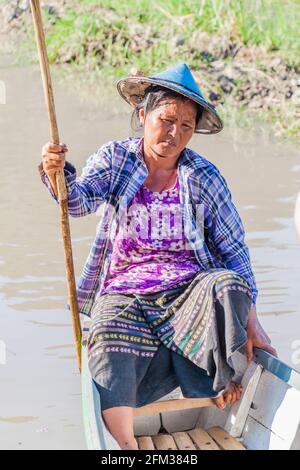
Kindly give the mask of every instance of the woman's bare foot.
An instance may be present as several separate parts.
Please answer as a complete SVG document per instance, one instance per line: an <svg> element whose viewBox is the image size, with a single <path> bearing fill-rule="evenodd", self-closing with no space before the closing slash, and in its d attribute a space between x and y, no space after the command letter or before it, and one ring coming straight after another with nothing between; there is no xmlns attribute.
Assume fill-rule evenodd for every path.
<svg viewBox="0 0 300 470"><path fill-rule="evenodd" d="M224 409L227 405L231 405L237 401L239 401L241 397L243 389L242 385L231 382L228 386L224 394L217 398L214 398L213 400L216 406L220 409Z"/></svg>

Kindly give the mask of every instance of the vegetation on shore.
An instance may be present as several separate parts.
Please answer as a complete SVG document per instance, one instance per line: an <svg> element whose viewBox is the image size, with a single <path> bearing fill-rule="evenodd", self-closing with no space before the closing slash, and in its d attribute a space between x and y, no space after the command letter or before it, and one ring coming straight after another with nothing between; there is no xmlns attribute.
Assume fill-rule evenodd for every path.
<svg viewBox="0 0 300 470"><path fill-rule="evenodd" d="M155 72L176 63L185 62L191 67L205 96L225 114L237 115L236 110L248 110L265 120L272 122L276 133L282 136L300 136L300 0L118 0L82 0L78 2L71 0L52 0L42 9L45 19L47 43L50 62L60 64L75 64L91 74L100 72L104 78L116 79L129 73L133 67L147 74ZM35 47L28 2L14 0L8 1L0 0L7 7L6 22L10 27L23 32L23 38L19 56L26 57L26 61L36 61Z"/></svg>

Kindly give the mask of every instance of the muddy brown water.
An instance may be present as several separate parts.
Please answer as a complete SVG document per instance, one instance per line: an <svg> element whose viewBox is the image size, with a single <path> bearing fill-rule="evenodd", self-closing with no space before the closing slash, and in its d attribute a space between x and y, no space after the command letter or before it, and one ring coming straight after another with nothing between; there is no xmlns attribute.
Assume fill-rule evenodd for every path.
<svg viewBox="0 0 300 470"><path fill-rule="evenodd" d="M49 140L49 136L39 72L36 68L13 68L3 61L0 76L6 87L6 104L0 104L0 141L1 175L0 196L1 218L0 257L0 343L2 348L2 362L0 366L0 449L85 449L81 409L80 380L76 365L69 312L64 308L67 301L62 245L57 207L41 183L37 171L42 144ZM250 130L227 129L217 136L196 136L191 143L192 147L219 167L226 178L234 201L242 217L259 290L258 309L261 321L278 351L280 358L295 368L300 369L295 348L300 340L299 316L300 310L300 245L295 232L293 220L294 204L300 188L300 153L290 145L277 143L269 131L257 128ZM80 171L89 155L108 140L126 138L129 134L129 110L120 101L117 94L100 105L93 102L93 89L88 100L81 100L71 86L60 86L55 80L55 96L61 139L69 145L69 158ZM92 215L81 219L72 219L71 224L76 274L80 272L93 239L98 218ZM6 351L6 362L3 356L4 347Z"/></svg>

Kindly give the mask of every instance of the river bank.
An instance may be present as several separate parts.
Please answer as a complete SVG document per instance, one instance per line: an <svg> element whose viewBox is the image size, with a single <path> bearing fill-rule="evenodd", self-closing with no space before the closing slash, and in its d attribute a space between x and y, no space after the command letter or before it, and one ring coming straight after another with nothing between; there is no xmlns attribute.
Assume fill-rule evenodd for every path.
<svg viewBox="0 0 300 470"><path fill-rule="evenodd" d="M61 65L61 76L66 76L75 70L79 72L80 88L95 86L99 78L105 78L108 84L131 72L132 68L140 70L147 74L179 62L185 62L189 64L204 94L217 108L227 125L252 127L254 122L270 123L276 137L297 139L300 135L300 41L297 26L300 20L299 2L291 0L284 2L266 0L253 2L231 0L222 2L218 0L197 2L192 0L142 1L130 0L126 2L107 0L101 2L101 6L94 0L85 0L78 2L71 0L51 0L46 4L42 4L50 63ZM29 4L27 0L1 0L0 24L5 38L1 47L13 51L18 63L32 63L37 61Z"/></svg>

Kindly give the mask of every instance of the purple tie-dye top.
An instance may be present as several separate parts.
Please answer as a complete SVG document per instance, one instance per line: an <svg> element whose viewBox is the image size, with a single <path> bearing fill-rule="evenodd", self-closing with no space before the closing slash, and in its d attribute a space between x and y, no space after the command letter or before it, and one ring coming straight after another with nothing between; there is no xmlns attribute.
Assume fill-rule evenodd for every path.
<svg viewBox="0 0 300 470"><path fill-rule="evenodd" d="M148 293L161 291L171 287L181 281L192 278L201 268L197 261L193 250L189 249L184 233L179 194L179 180L177 175L177 180L172 188L158 192L154 192L142 185L127 208L127 213L120 223L114 243L109 273L104 285L104 292Z"/></svg>

